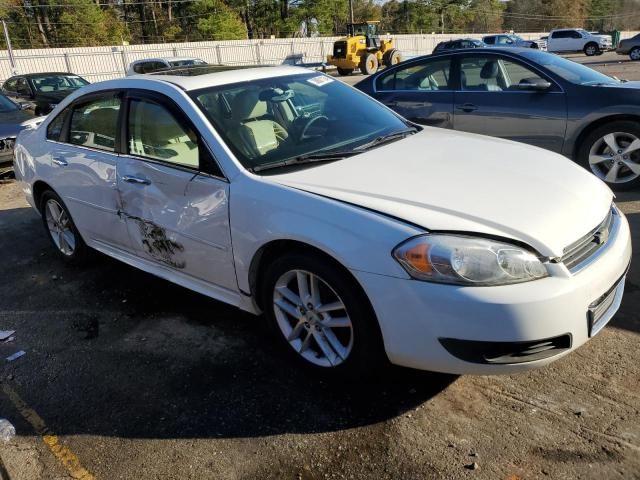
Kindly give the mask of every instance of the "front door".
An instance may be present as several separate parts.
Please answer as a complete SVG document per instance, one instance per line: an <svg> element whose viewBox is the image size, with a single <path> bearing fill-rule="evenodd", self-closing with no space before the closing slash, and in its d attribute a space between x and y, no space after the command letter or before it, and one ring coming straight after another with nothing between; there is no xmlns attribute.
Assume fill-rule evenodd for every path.
<svg viewBox="0 0 640 480"><path fill-rule="evenodd" d="M380 77L377 81L375 98L391 108L409 120L422 125L453 128L453 93L451 82L451 58L441 58L439 59L430 59L417 63L412 63L404 67L400 66L388 74Z"/></svg>
<svg viewBox="0 0 640 480"><path fill-rule="evenodd" d="M131 94L128 98L128 116L126 132L126 153L120 157L117 174L122 206L122 215L126 220L133 249L141 258L203 281L231 290L237 290L231 246L228 208L229 198L229 185L216 168L206 146L202 143L196 131L177 107L162 97Z"/></svg>
<svg viewBox="0 0 640 480"><path fill-rule="evenodd" d="M530 67L515 60L511 57L487 54L472 54L460 58L460 87L455 93L454 129L458 130L500 137L533 145L560 153L563 147L567 116L566 96L559 86ZM544 80L551 81L552 87L543 91L522 89L524 84Z"/></svg>

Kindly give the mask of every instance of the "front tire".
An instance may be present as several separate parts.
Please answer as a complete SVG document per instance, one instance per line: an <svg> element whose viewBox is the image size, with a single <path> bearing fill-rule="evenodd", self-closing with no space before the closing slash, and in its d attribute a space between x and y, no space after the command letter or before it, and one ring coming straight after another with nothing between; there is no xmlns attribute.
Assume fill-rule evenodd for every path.
<svg viewBox="0 0 640 480"><path fill-rule="evenodd" d="M593 56L598 54L600 50L598 45L594 42L591 42L586 45L585 44L584 50L583 50L586 56Z"/></svg>
<svg viewBox="0 0 640 480"><path fill-rule="evenodd" d="M351 75L354 69L345 68L339 67L337 67L337 70L340 76L346 76Z"/></svg>
<svg viewBox="0 0 640 480"><path fill-rule="evenodd" d="M317 254L301 252L287 254L271 263L266 269L261 286L261 303L269 329L282 350L301 366L331 378L360 378L377 372L384 364L385 356L377 321L368 300L353 278L337 264Z"/></svg>
<svg viewBox="0 0 640 480"><path fill-rule="evenodd" d="M577 161L585 168L607 183L612 189L620 191L633 189L640 185L640 123L632 121L614 121L599 127L590 132L582 143L578 152Z"/></svg>
<svg viewBox="0 0 640 480"><path fill-rule="evenodd" d="M361 72L365 75L369 75L373 74L377 72L379 66L377 56L371 53L367 53L361 58L360 67Z"/></svg>
<svg viewBox="0 0 640 480"><path fill-rule="evenodd" d="M635 61L640 61L640 47L635 47L629 52L629 56L630 60Z"/></svg>
<svg viewBox="0 0 640 480"><path fill-rule="evenodd" d="M62 200L56 193L51 190L47 190L42 195L40 203L40 211L42 216L43 224L50 240L62 259L66 262L73 264L81 263L86 260L88 253L88 248L79 233L66 206Z"/></svg>

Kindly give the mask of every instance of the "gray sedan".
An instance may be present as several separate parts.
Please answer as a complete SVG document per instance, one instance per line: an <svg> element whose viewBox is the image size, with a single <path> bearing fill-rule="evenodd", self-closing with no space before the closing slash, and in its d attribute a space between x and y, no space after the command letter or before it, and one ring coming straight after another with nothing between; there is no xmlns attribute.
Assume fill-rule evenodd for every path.
<svg viewBox="0 0 640 480"><path fill-rule="evenodd" d="M0 177L13 169L13 148L15 139L18 133L32 123L37 122L32 112L26 110L27 104L20 105L13 102L5 96L0 94Z"/></svg>
<svg viewBox="0 0 640 480"><path fill-rule="evenodd" d="M620 41L616 50L616 53L622 55L629 55L630 59L636 61L640 60L640 34L634 35L634 37Z"/></svg>
<svg viewBox="0 0 640 480"><path fill-rule="evenodd" d="M527 143L564 154L588 169L615 189L629 189L640 185L640 82L623 82L561 57L530 48L507 49L468 49L417 58L387 69L360 82L355 87L372 96L415 123L490 135Z"/></svg>

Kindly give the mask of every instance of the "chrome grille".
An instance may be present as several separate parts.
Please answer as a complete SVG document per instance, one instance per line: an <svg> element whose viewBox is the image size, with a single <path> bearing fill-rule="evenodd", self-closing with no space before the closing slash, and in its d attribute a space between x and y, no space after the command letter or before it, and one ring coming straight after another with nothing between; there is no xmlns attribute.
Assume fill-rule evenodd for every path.
<svg viewBox="0 0 640 480"><path fill-rule="evenodd" d="M615 215L614 208L612 205L605 219L598 226L575 242L565 248L561 260L570 271L576 270L582 262L586 260L594 254L607 243Z"/></svg>

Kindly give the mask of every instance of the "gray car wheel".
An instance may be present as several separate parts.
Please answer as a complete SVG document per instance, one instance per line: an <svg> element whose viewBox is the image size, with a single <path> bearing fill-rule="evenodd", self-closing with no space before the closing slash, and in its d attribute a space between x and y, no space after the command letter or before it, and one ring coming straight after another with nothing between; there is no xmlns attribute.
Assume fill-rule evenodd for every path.
<svg viewBox="0 0 640 480"><path fill-rule="evenodd" d="M640 47L635 47L629 52L629 56L631 60L635 61L639 61L640 59Z"/></svg>
<svg viewBox="0 0 640 480"><path fill-rule="evenodd" d="M69 263L79 263L86 259L88 248L79 233L66 206L62 200L55 192L48 190L43 193L40 203L40 210L44 226L52 243L62 258Z"/></svg>
<svg viewBox="0 0 640 480"><path fill-rule="evenodd" d="M604 181L614 190L626 190L637 187L640 183L640 124L628 121L619 121L601 126L590 133L582 144L579 154L579 160L581 164L599 178Z"/></svg>
<svg viewBox="0 0 640 480"><path fill-rule="evenodd" d="M593 42L590 42L592 43L588 43L584 48L584 52L586 56L592 56L597 55L600 50L597 44Z"/></svg>

